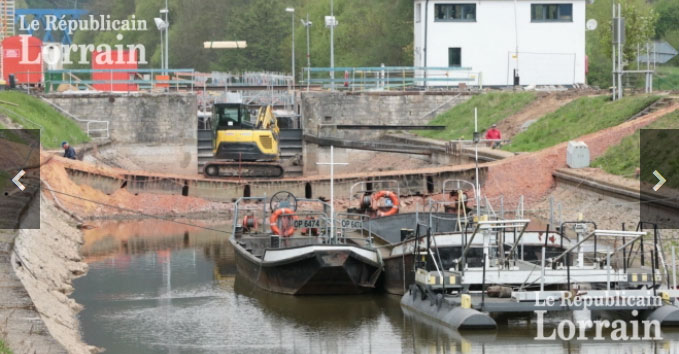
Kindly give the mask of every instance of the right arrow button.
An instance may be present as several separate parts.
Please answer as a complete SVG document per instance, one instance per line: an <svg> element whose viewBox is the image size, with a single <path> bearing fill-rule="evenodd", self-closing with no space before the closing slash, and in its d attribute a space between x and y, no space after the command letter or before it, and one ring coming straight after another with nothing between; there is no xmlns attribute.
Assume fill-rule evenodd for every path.
<svg viewBox="0 0 679 354"><path fill-rule="evenodd" d="M666 181L666 180L656 169L653 173L653 174L659 181L653 188L653 190L657 192L664 184Z"/></svg>

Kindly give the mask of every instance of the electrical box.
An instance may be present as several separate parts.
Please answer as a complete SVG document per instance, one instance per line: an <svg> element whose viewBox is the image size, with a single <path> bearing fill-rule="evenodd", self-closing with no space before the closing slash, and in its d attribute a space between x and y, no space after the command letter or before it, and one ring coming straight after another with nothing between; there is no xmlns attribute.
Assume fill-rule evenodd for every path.
<svg viewBox="0 0 679 354"><path fill-rule="evenodd" d="M588 146L584 142L580 141L569 141L567 149L567 165L571 168L582 168L589 167L590 163L590 152Z"/></svg>

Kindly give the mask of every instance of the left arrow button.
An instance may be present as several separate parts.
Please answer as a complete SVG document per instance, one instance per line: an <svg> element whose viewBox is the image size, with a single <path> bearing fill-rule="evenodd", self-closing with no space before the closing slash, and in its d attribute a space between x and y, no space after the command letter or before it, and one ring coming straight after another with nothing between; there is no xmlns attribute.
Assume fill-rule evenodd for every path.
<svg viewBox="0 0 679 354"><path fill-rule="evenodd" d="M12 182L22 191L26 190L25 189L25 186L19 181L25 174L25 172L26 171L22 170L12 179Z"/></svg>

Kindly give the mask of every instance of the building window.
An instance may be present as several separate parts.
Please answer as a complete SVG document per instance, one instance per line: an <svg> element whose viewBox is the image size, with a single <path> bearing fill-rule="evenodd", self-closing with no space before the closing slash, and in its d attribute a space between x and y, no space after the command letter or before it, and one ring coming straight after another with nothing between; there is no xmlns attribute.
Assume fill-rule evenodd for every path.
<svg viewBox="0 0 679 354"><path fill-rule="evenodd" d="M531 18L532 22L572 22L573 16L572 4L531 4Z"/></svg>
<svg viewBox="0 0 679 354"><path fill-rule="evenodd" d="M460 67L461 65L461 48L449 48L449 67Z"/></svg>
<svg viewBox="0 0 679 354"><path fill-rule="evenodd" d="M422 4L418 3L416 7L415 15L415 19L418 24L421 20L422 13L421 15L422 8Z"/></svg>
<svg viewBox="0 0 679 354"><path fill-rule="evenodd" d="M476 4L435 4L435 21L476 21Z"/></svg>

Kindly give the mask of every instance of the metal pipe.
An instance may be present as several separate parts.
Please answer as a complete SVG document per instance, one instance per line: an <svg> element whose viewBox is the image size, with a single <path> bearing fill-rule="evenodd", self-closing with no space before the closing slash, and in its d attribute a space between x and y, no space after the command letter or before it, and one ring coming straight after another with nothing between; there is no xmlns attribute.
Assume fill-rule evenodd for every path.
<svg viewBox="0 0 679 354"><path fill-rule="evenodd" d="M612 98L614 102L616 100L617 92L616 66L616 46L615 41L616 40L612 39L612 89L613 87ZM613 2L612 7L612 18L615 26L615 5Z"/></svg>
<svg viewBox="0 0 679 354"><path fill-rule="evenodd" d="M611 269L610 260L611 252L608 252L607 255L607 270L606 274L607 280L606 279L607 285L607 290L610 290L610 273Z"/></svg>
<svg viewBox="0 0 679 354"><path fill-rule="evenodd" d="M334 59L334 29L335 25L334 12L334 5L333 0L330 0L331 6L331 14L332 22L330 28L330 64L332 69L330 73L331 77L331 90L334 91L335 87L334 79L335 77L335 73L334 68L335 64Z"/></svg>
<svg viewBox="0 0 679 354"><path fill-rule="evenodd" d="M623 99L623 86L622 82L623 70L623 62L622 57L623 53L622 36L622 21L621 4L618 4L618 17L619 19L617 24L618 28L618 57L617 55L618 63L617 67L618 69L618 99Z"/></svg>
<svg viewBox="0 0 679 354"><path fill-rule="evenodd" d="M485 297L486 289L485 285L486 277L486 258L484 257L482 261L483 266L482 275L482 294L481 309L483 310L485 306Z"/></svg>
<svg viewBox="0 0 679 354"><path fill-rule="evenodd" d="M424 57L424 61L423 65L424 69L424 81L423 83L426 91L428 76L428 72L427 68L428 62L428 54L427 56L428 48L428 17L429 9L428 5L430 0L426 0L424 9L425 15L424 22L425 20L424 31L424 43L423 47Z"/></svg>
<svg viewBox="0 0 679 354"><path fill-rule="evenodd" d="M306 27L306 31L307 57L307 91L309 91L310 81L310 70L311 66L310 55L310 27L312 23L309 20L309 14L307 11L306 23L305 21L304 26Z"/></svg>
<svg viewBox="0 0 679 354"><path fill-rule="evenodd" d="M546 251L544 245L542 248L541 271L541 275L540 290L541 292L544 291L545 270L545 263Z"/></svg>
<svg viewBox="0 0 679 354"><path fill-rule="evenodd" d="M657 251L658 243L658 233L657 224L654 223L653 225L654 235L654 248L656 251L654 255L654 261L656 266L660 265L659 264L658 258L658 254L659 252Z"/></svg>
<svg viewBox="0 0 679 354"><path fill-rule="evenodd" d="M656 289L655 270L656 266L655 261L654 263L655 257L653 256L657 255L657 252L653 251L651 251L651 255L652 259L651 258L652 264L652 281L654 297L656 294Z"/></svg>
<svg viewBox="0 0 679 354"><path fill-rule="evenodd" d="M570 291L571 290L570 271L570 253L567 253L566 255L566 259L567 277L567 284L568 288L566 288Z"/></svg>
<svg viewBox="0 0 679 354"><path fill-rule="evenodd" d="M675 250L675 246L672 246L672 281L673 289L676 289L677 287L676 268L676 261Z"/></svg>
<svg viewBox="0 0 679 354"><path fill-rule="evenodd" d="M641 267L645 265L644 245L644 241L642 236L640 239L641 263ZM643 222L640 222L638 226L639 230L642 231L643 231Z"/></svg>
<svg viewBox="0 0 679 354"><path fill-rule="evenodd" d="M292 17L292 56L291 60L292 64L292 87L294 91L296 79L295 66L295 15L294 8L292 12L291 11Z"/></svg>

